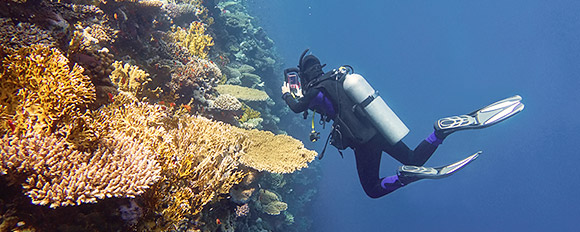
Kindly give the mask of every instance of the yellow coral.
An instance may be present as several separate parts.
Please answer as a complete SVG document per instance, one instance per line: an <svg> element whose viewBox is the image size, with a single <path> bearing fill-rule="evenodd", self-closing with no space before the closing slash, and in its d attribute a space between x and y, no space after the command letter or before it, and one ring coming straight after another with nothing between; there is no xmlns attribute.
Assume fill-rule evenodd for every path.
<svg viewBox="0 0 580 232"><path fill-rule="evenodd" d="M240 123L244 123L250 121L248 120L259 118L261 115L261 113L251 108L245 104L243 104L242 108L244 112L243 113L239 120Z"/></svg>
<svg viewBox="0 0 580 232"><path fill-rule="evenodd" d="M245 149L245 154L240 157L240 161L245 165L260 171L266 171L274 173L291 173L295 171L308 166L308 163L316 158L317 152L309 150L304 147L303 143L287 135L275 135L269 131L251 130L238 129L250 139L249 143Z"/></svg>
<svg viewBox="0 0 580 232"><path fill-rule="evenodd" d="M269 97L266 92L255 89L245 87L236 85L218 85L218 86L214 88L221 94L229 94L234 96L240 100L245 101L265 101L270 98Z"/></svg>
<svg viewBox="0 0 580 232"><path fill-rule="evenodd" d="M131 98L124 97L120 100L116 97L114 103L106 106L98 111L96 120L111 132L119 133L132 138L142 146L154 152L162 168L160 181L153 185L152 190L147 192L146 197L149 206L156 212L162 215L165 221L161 227L175 225L189 215L195 216L199 214L203 207L215 199L221 194L227 194L234 185L240 183L252 170L241 165L243 160L245 165L260 170L270 170L278 172L288 173L306 166L317 153L302 149L296 144L297 140L291 141L286 137L277 137L270 133L264 138L257 138L265 135L257 131L244 130L221 122L217 122L201 117L191 116L180 111L173 115L168 115L161 106L143 103ZM280 145L284 144L287 148L267 147ZM273 161L271 157L276 157L280 160ZM251 195L250 190L242 194Z"/></svg>
<svg viewBox="0 0 580 232"><path fill-rule="evenodd" d="M22 48L3 57L0 80L0 121L0 134L12 131L19 133L27 131L33 131L40 134L55 133L66 138L69 142L77 140L75 144L84 143L95 140L92 129L88 124L85 110L89 104L95 100L95 90L88 77L83 75L83 68L75 64L71 70L67 58L56 49L40 45L35 45Z"/></svg>
<svg viewBox="0 0 580 232"><path fill-rule="evenodd" d="M190 53L203 59L207 57L210 47L214 45L213 39L211 35L205 34L206 30L206 26L199 22L193 21L187 30L180 27L173 26L171 31L169 35L177 44L188 49Z"/></svg>
<svg viewBox="0 0 580 232"><path fill-rule="evenodd" d="M25 176L27 181L23 185L27 195L31 198L33 204L48 205L52 208L70 205L78 205L84 203L93 203L106 197L134 197L143 193L152 184L159 179L160 167L149 150L141 146L132 139L119 134L111 135L111 139L105 139L101 141L97 150L92 153L81 152L68 148L63 140L53 135L45 136L31 133L21 135L5 136L0 140L0 150L2 154L0 162L0 170L13 176Z"/></svg>
<svg viewBox="0 0 580 232"><path fill-rule="evenodd" d="M139 67L125 63L123 66L123 62L119 61L115 61L112 65L115 69L111 73L110 78L112 82L118 86L119 90L129 92L136 96L143 90L144 85L150 81L149 74L139 68Z"/></svg>
<svg viewBox="0 0 580 232"><path fill-rule="evenodd" d="M287 203L281 201L279 197L273 192L268 190L262 189L261 191L260 189L260 194L258 202L258 208L263 212L270 215L279 215L281 212L286 210L288 206Z"/></svg>

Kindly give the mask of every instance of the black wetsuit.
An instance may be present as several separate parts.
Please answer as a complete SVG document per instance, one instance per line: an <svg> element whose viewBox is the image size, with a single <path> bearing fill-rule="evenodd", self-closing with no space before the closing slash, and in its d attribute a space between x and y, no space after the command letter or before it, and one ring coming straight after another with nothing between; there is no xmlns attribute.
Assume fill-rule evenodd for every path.
<svg viewBox="0 0 580 232"><path fill-rule="evenodd" d="M391 146L384 137L377 132L371 139L364 143L356 144L352 146L354 150L356 159L358 173L360 181L365 192L369 197L374 198L381 197L401 187L405 184L400 181L397 176L392 176L384 178L379 178L379 172L381 157L383 151L405 165L422 166L430 157L441 142L441 140L436 139L433 134L423 141L413 150L409 149L407 145L401 141ZM293 112L298 113L310 109L325 115L334 120L338 112L334 109L338 109L336 103L331 101L331 98L326 96L323 90L318 88L308 88L303 97L296 101L289 93L285 93L282 97Z"/></svg>

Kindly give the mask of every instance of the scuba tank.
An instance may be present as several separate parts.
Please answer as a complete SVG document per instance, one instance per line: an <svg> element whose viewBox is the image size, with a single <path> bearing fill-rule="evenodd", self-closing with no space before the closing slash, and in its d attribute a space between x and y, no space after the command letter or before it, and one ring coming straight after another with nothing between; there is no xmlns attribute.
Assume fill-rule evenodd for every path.
<svg viewBox="0 0 580 232"><path fill-rule="evenodd" d="M361 75L353 73L347 73L343 83L343 87L348 97L356 104L355 107L360 107L365 112L372 123L391 145L395 144L408 134L409 130L403 122L399 118L389 107L379 95Z"/></svg>

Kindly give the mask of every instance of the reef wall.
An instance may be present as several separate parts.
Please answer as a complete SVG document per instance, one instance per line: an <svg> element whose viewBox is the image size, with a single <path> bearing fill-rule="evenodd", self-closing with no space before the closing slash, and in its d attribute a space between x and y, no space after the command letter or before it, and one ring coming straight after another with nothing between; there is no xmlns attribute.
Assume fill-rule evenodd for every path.
<svg viewBox="0 0 580 232"><path fill-rule="evenodd" d="M317 154L284 132L280 117L288 117L285 105L279 98L280 64L273 42L247 12L243 1L159 0L4 0L0 5L0 231L247 231L308 231L310 224L305 209L316 192L317 168L307 168Z"/></svg>

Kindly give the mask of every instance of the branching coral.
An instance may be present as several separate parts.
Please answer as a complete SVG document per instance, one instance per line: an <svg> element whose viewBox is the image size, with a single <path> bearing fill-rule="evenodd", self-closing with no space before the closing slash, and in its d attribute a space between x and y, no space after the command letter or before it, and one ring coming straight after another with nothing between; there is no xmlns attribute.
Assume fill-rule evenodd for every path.
<svg viewBox="0 0 580 232"><path fill-rule="evenodd" d="M183 47L187 47L191 54L203 59L207 57L210 47L214 45L213 39L209 34L205 34L206 30L206 26L200 22L194 21L187 30L180 27L172 26L172 32L169 33L169 36L178 44Z"/></svg>
<svg viewBox="0 0 580 232"><path fill-rule="evenodd" d="M78 205L84 203L93 203L106 197L134 197L141 194L159 179L160 167L149 150L141 146L132 139L121 134L110 135L108 139L103 139L94 153L81 152L68 148L63 139L59 139L55 135L45 136L31 133L21 135L5 136L0 140L1 161L0 171L15 176L24 175L27 181L23 185L27 195L31 198L33 204L48 205L52 208L70 205Z"/></svg>
<svg viewBox="0 0 580 232"><path fill-rule="evenodd" d="M256 138L264 135L257 131L250 131L234 127L224 123L212 121L202 117L190 116L179 111L174 115L167 115L161 106L137 102L120 104L124 102L131 102L131 99L122 100L116 97L115 102L101 109L97 120L112 131L117 131L134 139L143 146L153 151L162 167L161 179L146 196L150 207L157 213L162 215L166 223L176 225L188 215L197 216L205 206L222 194L227 194L234 185L240 183L251 170L243 167L241 160L246 165L259 170L270 170L287 173L305 166L311 161L316 153L302 149L296 144L297 140L288 141L286 137L277 137L267 133L265 138ZM280 150L277 146L282 143L289 148ZM268 157L277 157L279 160L274 161Z"/></svg>
<svg viewBox="0 0 580 232"><path fill-rule="evenodd" d="M111 73L110 78L113 83L118 86L119 90L129 92L136 96L141 93L145 84L150 81L148 73L140 69L137 66L126 63L123 66L123 62L117 61L112 64L115 69Z"/></svg>
<svg viewBox="0 0 580 232"><path fill-rule="evenodd" d="M69 68L68 59L56 49L40 45L35 45L19 49L3 58L0 79L0 121L0 135L11 131L17 133L32 131L39 134L55 133L66 138L68 142L78 141L73 144L82 146L96 139L93 130L87 121L86 111L87 105L95 100L95 90L88 77L82 74L83 68L77 65Z"/></svg>
<svg viewBox="0 0 580 232"><path fill-rule="evenodd" d="M255 89L245 87L236 85L218 85L218 86L214 88L221 94L229 94L234 96L240 100L245 101L265 101L270 98L269 97L264 91L262 91Z"/></svg>

